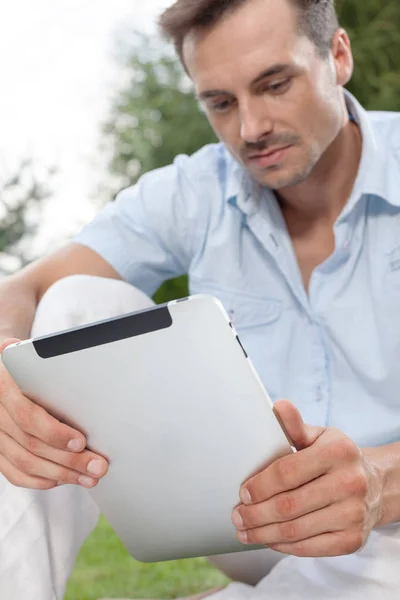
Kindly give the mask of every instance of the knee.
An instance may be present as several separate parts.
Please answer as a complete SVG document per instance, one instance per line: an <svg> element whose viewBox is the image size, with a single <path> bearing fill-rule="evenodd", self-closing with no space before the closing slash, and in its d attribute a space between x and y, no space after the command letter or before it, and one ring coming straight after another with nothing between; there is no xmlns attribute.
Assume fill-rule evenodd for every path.
<svg viewBox="0 0 400 600"><path fill-rule="evenodd" d="M67 329L103 319L109 318L151 306L153 302L144 293L124 281L87 275L71 275L57 281L46 291L38 306L31 333L33 337Z"/></svg>
<svg viewBox="0 0 400 600"><path fill-rule="evenodd" d="M99 277L88 275L75 274L60 279L50 286L41 299L39 306L44 305L49 305L53 308L69 303L72 299L75 303L77 299L84 299L91 295L94 286L105 288L111 280Z"/></svg>
<svg viewBox="0 0 400 600"><path fill-rule="evenodd" d="M81 313L92 307L93 310L96 305L95 300L97 295L97 303L101 302L102 295L107 294L107 290L112 280L86 275L71 275L60 279L50 286L43 296L38 306L37 312L37 316L43 313L49 314L50 313L56 314L60 313L77 312Z"/></svg>
<svg viewBox="0 0 400 600"><path fill-rule="evenodd" d="M90 313L91 297L93 293L93 285L96 285L94 277L85 275L72 275L61 279L56 282L46 291L38 305L32 329L32 336L44 335L83 324L90 321Z"/></svg>

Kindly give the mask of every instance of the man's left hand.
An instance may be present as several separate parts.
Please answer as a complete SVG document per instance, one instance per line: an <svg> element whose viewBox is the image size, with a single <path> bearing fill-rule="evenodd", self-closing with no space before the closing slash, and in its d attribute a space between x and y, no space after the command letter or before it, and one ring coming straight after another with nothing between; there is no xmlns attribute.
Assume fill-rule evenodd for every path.
<svg viewBox="0 0 400 600"><path fill-rule="evenodd" d="M364 546L372 529L379 523L382 512L384 476L380 469L370 462L359 447L348 437L337 429L309 426L304 423L298 410L290 402L281 400L274 405L287 432L298 452L280 458L245 483L240 490L241 504L234 510L232 519L237 529L238 538L242 543L264 545L283 553L304 557L337 556L354 553Z"/></svg>

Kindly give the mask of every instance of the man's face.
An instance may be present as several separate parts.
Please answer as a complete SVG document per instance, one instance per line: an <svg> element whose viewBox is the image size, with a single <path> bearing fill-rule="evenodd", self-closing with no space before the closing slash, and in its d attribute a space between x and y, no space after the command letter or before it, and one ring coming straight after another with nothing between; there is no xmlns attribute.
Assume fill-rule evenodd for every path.
<svg viewBox="0 0 400 600"><path fill-rule="evenodd" d="M292 5L286 0L251 0L209 30L192 32L185 39L183 53L186 66L195 86L196 93L204 107L209 120L216 134L232 154L250 173L254 179L263 185L275 189L291 186L305 180L338 134L343 122L343 106L341 100L341 85L338 85L335 64L332 55L325 59L321 58L313 42L298 32L298 17Z"/></svg>

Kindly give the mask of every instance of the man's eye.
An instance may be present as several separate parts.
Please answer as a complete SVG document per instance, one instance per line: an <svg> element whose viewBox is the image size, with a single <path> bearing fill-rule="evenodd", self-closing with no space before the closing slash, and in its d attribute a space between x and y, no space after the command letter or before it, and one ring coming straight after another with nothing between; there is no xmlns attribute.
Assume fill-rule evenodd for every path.
<svg viewBox="0 0 400 600"><path fill-rule="evenodd" d="M278 94L283 93L290 87L291 80L292 79L288 78L287 79L270 84L266 87L266 91L267 91Z"/></svg>
<svg viewBox="0 0 400 600"><path fill-rule="evenodd" d="M232 105L232 101L228 100L218 102L214 102L209 105L209 109L213 112L219 112L221 113L226 112L230 109Z"/></svg>

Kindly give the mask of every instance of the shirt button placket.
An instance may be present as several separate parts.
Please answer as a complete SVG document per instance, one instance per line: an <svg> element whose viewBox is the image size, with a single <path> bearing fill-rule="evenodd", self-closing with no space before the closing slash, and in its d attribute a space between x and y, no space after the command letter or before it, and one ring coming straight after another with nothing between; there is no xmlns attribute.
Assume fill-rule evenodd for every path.
<svg viewBox="0 0 400 600"><path fill-rule="evenodd" d="M329 400L329 387L328 358L326 348L324 341L323 325L318 317L314 316L312 320L313 336L313 383L311 392L314 403L313 413L315 410L315 419L314 424L325 425L327 420Z"/></svg>

